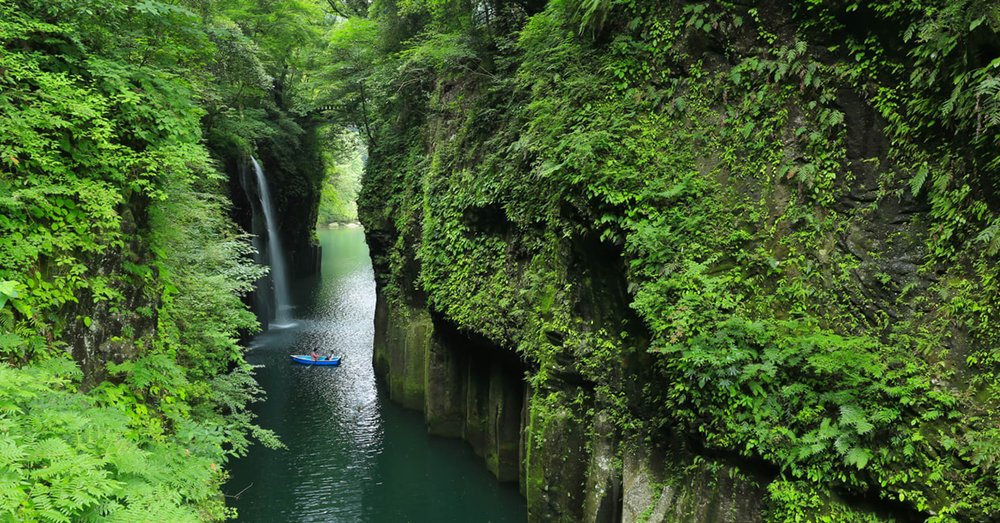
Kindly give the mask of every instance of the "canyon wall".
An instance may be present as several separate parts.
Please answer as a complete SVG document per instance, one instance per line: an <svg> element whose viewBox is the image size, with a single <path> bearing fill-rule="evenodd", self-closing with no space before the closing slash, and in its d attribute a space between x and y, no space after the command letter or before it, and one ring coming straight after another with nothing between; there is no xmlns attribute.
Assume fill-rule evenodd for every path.
<svg viewBox="0 0 1000 523"><path fill-rule="evenodd" d="M568 2L487 4L486 12L377 10L372 13L388 45L382 87L358 212L369 236L380 291L376 366L397 401L425 412L430 430L467 439L502 480L515 468L533 521L989 520L998 514L997 349L1000 343L998 187L993 72L1000 11L975 0L940 9L897 4L858 8L825 1L807 5L652 2Z"/></svg>

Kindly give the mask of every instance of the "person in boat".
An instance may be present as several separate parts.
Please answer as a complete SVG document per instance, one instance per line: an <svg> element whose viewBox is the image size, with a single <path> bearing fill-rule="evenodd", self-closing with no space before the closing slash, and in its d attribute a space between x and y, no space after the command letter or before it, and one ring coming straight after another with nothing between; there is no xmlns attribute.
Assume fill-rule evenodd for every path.
<svg viewBox="0 0 1000 523"><path fill-rule="evenodd" d="M334 357L333 353L331 353L325 358L327 361L331 361L335 358Z"/></svg>
<svg viewBox="0 0 1000 523"><path fill-rule="evenodd" d="M314 351L313 350L310 354L311 357L313 361L318 361L320 358L320 356Z"/></svg>

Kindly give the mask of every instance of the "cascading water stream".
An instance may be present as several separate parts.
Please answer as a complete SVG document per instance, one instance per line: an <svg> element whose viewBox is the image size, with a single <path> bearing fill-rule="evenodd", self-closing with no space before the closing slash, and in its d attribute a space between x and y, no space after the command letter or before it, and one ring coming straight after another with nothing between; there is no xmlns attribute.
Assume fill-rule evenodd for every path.
<svg viewBox="0 0 1000 523"><path fill-rule="evenodd" d="M285 262L278 228L265 176L262 168L257 160L251 156L252 165L257 179L258 191L265 220L267 235L267 247L274 293L275 309L275 323L271 326L280 328L286 326L290 323L291 302Z"/></svg>

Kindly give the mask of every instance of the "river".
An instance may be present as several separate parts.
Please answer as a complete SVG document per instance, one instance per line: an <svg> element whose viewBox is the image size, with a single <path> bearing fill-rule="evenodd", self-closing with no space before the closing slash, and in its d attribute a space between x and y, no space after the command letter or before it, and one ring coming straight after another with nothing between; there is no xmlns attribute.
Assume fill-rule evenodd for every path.
<svg viewBox="0 0 1000 523"><path fill-rule="evenodd" d="M240 522L513 522L526 521L526 506L515 485L498 483L468 445L459 440L428 436L421 413L408 411L391 402L376 384L372 363L375 285L368 251L361 228L330 228L317 231L324 254L319 276L293 280L292 293L295 321L291 327L260 334L251 342L247 360L258 367L256 375L268 398L254 407L260 425L276 432L288 448L280 451L255 446L248 456L231 463L232 476L225 489L238 513ZM314 367L289 364L288 354L308 354L311 350L343 356L341 367Z"/></svg>

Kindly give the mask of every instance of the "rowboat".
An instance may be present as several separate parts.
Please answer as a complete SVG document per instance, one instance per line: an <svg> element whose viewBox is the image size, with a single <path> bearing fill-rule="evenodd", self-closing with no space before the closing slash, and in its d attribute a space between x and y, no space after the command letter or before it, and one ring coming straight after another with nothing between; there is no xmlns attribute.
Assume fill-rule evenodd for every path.
<svg viewBox="0 0 1000 523"><path fill-rule="evenodd" d="M335 357L331 359L320 358L315 361L311 355L289 355L293 362L306 365L333 366L338 366L341 361L341 357Z"/></svg>

